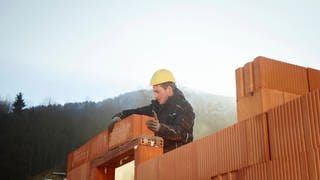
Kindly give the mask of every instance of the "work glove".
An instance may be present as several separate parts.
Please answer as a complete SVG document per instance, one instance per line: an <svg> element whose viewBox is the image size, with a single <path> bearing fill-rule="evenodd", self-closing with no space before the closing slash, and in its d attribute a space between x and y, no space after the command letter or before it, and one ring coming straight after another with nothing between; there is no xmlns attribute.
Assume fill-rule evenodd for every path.
<svg viewBox="0 0 320 180"><path fill-rule="evenodd" d="M109 124L108 129L109 132L113 132L112 131L114 127L115 123L119 122L121 120L121 116L122 112L118 113L113 116L112 117L111 123Z"/></svg>
<svg viewBox="0 0 320 180"><path fill-rule="evenodd" d="M162 125L158 122L160 121L154 120L149 120L145 122L147 123L146 124L149 129L155 132L158 132L161 126Z"/></svg>
<svg viewBox="0 0 320 180"><path fill-rule="evenodd" d="M129 116L135 113L135 109L127 109L129 110L124 110L112 116L112 118L119 117L120 119L124 119Z"/></svg>
<svg viewBox="0 0 320 180"><path fill-rule="evenodd" d="M124 113L123 115L123 111L122 111L118 113L117 113L112 116L112 120L113 119L117 117L121 119L123 119Z"/></svg>
<svg viewBox="0 0 320 180"><path fill-rule="evenodd" d="M112 133L113 128L115 123L123 119L124 119L129 116L133 114L134 114L135 110L133 109L127 109L129 110L124 110L112 116L112 121L108 128L110 133L111 131Z"/></svg>

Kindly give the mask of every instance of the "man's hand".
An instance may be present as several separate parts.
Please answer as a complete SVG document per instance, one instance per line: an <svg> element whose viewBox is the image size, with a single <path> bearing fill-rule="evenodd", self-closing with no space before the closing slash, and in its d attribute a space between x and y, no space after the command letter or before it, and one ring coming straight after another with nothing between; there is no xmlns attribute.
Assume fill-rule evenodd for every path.
<svg viewBox="0 0 320 180"><path fill-rule="evenodd" d="M151 130L155 132L158 132L161 126L162 125L158 122L160 121L154 120L148 120L146 123L147 127Z"/></svg>
<svg viewBox="0 0 320 180"><path fill-rule="evenodd" d="M118 113L113 115L112 118L113 119L118 118L123 119L123 115L124 116L122 111Z"/></svg>
<svg viewBox="0 0 320 180"><path fill-rule="evenodd" d="M122 119L118 116L117 115L117 114L113 116L111 122L108 127L109 134L110 133L111 133L114 127L115 123L121 120Z"/></svg>

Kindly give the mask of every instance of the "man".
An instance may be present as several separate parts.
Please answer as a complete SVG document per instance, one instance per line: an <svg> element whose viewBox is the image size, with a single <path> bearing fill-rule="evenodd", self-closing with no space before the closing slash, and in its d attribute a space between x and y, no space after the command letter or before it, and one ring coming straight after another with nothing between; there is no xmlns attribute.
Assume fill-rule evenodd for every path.
<svg viewBox="0 0 320 180"><path fill-rule="evenodd" d="M151 79L151 84L153 87L154 97L155 99L151 101L150 105L142 107L135 109L131 109L125 110L113 116L114 122L108 127L111 131L115 122L125 118L132 114L136 114L152 116L155 118L146 122L147 127L151 130L155 132L155 135L164 138L164 152L167 152L179 147L192 141L193 139L193 128L195 116L192 106L189 103L185 98L182 92L177 88L175 83L175 79L172 73L168 70L164 69L160 69L154 73Z"/></svg>

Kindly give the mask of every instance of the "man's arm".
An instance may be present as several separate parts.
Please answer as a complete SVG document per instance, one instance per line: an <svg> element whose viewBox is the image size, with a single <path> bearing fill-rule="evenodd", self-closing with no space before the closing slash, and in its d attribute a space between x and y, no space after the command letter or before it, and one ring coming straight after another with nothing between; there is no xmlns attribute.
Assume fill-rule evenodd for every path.
<svg viewBox="0 0 320 180"><path fill-rule="evenodd" d="M167 139L175 141L179 141L185 139L186 142L190 136L191 138L192 134L189 134L191 129L193 128L195 115L191 106L188 104L189 105L185 108L180 107L182 106L177 105L177 109L176 118L173 124L171 125L164 124L160 124L160 128L158 132L159 135L164 138Z"/></svg>
<svg viewBox="0 0 320 180"><path fill-rule="evenodd" d="M137 114L144 115L152 116L152 114L153 104L149 104L151 105L140 107L141 108L131 109L124 110L112 116L112 121L109 125L108 128L110 132L112 131L115 124L117 122L133 114Z"/></svg>
<svg viewBox="0 0 320 180"><path fill-rule="evenodd" d="M116 117L120 117L118 118L123 119L133 114L137 114L144 115L153 116L153 110L158 110L160 107L159 103L155 100L152 100L150 105L145 106L134 109L129 109L121 111L121 112L114 115L113 118Z"/></svg>
<svg viewBox="0 0 320 180"><path fill-rule="evenodd" d="M150 105L146 106L145 106L134 109L130 109L124 110L117 114L112 117L114 117L118 116L121 119L123 119L133 114L146 115L152 116L152 106Z"/></svg>

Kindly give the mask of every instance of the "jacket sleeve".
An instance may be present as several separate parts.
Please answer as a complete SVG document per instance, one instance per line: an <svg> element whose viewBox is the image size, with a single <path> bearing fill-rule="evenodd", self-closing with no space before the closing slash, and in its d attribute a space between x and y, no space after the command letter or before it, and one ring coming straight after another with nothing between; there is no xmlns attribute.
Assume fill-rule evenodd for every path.
<svg viewBox="0 0 320 180"><path fill-rule="evenodd" d="M176 105L176 115L175 119L172 124L168 125L169 124L161 124L158 134L163 138L175 141L180 141L182 140L186 142L191 138L193 139L193 135L192 135L195 115L192 108L190 104L186 103L188 104L184 107L180 106L181 105Z"/></svg>
<svg viewBox="0 0 320 180"><path fill-rule="evenodd" d="M131 109L123 110L121 115L121 119L123 119L133 114L145 115L152 116L152 104L145 106L134 109Z"/></svg>

